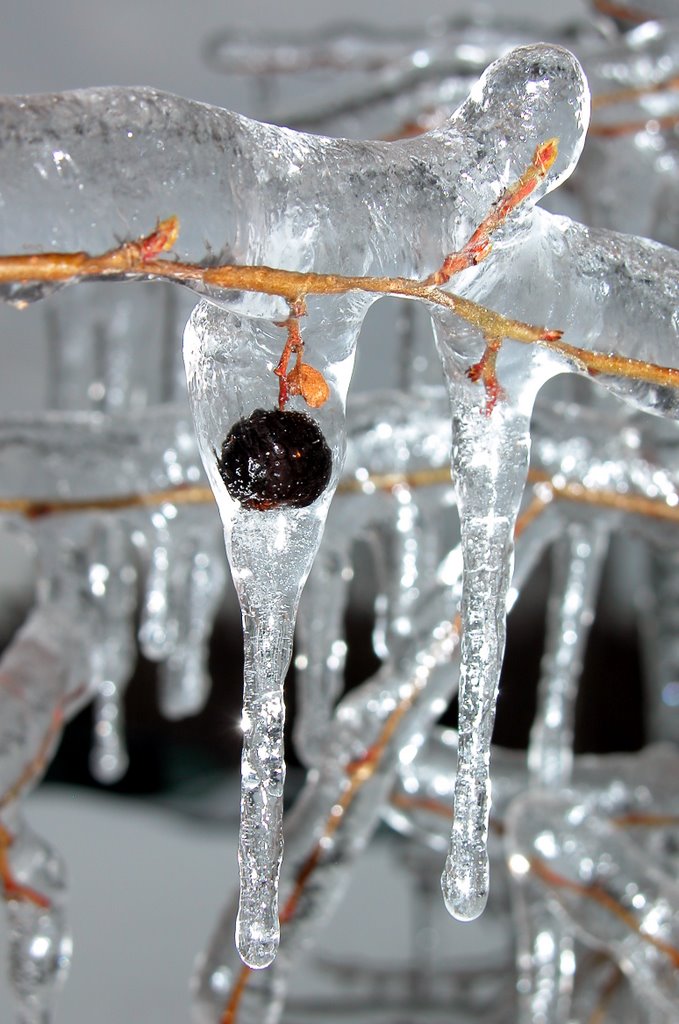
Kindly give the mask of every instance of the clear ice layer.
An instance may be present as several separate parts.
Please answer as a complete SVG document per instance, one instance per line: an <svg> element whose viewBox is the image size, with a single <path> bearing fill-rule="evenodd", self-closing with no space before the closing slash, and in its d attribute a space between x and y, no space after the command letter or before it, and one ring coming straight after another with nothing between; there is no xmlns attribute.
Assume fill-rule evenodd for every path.
<svg viewBox="0 0 679 1024"><path fill-rule="evenodd" d="M298 599L321 539L330 499L341 478L346 448L345 405L357 334L374 295L364 289L308 299L302 324L306 356L329 384L329 400L312 414L332 453L332 472L326 490L307 508L248 509L227 492L219 463L223 443L234 424L276 404L278 363L290 309L280 297L236 292L194 279L194 289L205 295L186 328L184 354L200 454L220 509L232 571L242 606L245 642L240 868L241 896L235 924L241 956L251 968L270 964L281 936L283 948L277 966L248 980L242 1014L258 1024L278 1018L283 981L293 959L336 902L391 793L421 784L407 764L414 765L438 714L460 686L453 833L442 881L446 904L462 920L478 916L487 898L491 742L507 612L533 560L561 531L565 601L555 607L549 657L562 660L566 635L584 642L601 547L597 525L567 522L551 510L518 541L514 574L514 536L529 467L531 432L537 440L534 465L570 471L591 484L625 480L644 497L674 485L665 463L650 480L621 437L618 453L598 463L595 451L568 462L554 417L531 427L534 398L547 379L565 371L589 375L635 408L676 419L678 404L669 374L645 375L628 360L676 367L679 258L671 249L548 214L534 203L567 178L580 156L588 121L588 93L579 65L566 51L545 45L516 49L489 69L459 109L439 129L409 141L362 143L305 136L147 89L117 89L0 101L3 220L1 251L110 250L117 235L146 236L160 216L178 215L181 231L175 254L182 260L271 266L301 272L424 278L438 270L446 253L460 249L547 139L558 138L558 158L545 179L494 234L492 253L454 278L452 288L499 313L564 332L551 346L505 340L497 356L495 400L469 370L482 366L497 320L462 320L449 308L431 308L452 409L452 467L461 538L457 551L434 572L440 553L425 544L432 509L410 493L406 478L381 513L360 511L346 529L367 529L380 576L375 646L384 663L376 678L336 706L341 647L310 668L323 679L322 746L306 725L299 737L305 758L315 765L290 824L281 906L277 893L282 854L283 692ZM143 523L151 562L141 639L155 657L176 654L180 633L199 643L171 605L194 600L172 577L170 555L180 548L189 575L205 566L205 551L171 536L175 509L163 508ZM531 748L531 767L542 781L569 776L573 678L550 674ZM534 803L550 816L554 841L589 851L614 833L601 821L574 837L562 822L579 800L552 805L536 791L515 814L509 858L513 878L531 870ZM239 966L228 949L235 916L228 912L196 979L199 1013L221 1013L225 986L239 992ZM571 891L562 901L573 927L603 933L562 861L558 884L545 872L536 879ZM59 420L10 424L9 445L34 445L39 432L59 449ZM96 537L96 561L88 561L81 537L67 554L76 563L125 565L114 534ZM2 285L2 297L18 303L46 296L54 286L23 280ZM47 597L80 601L77 573L53 572ZM367 483L379 464L379 450L370 450L367 478L360 458L370 446L358 429L354 483ZM337 541L319 577L348 564L347 549ZM167 682L168 713L198 699ZM570 928L554 925L552 945L575 957ZM342 587L318 612L336 631ZM665 884L648 888L658 914L673 902ZM394 446L388 467L407 478L413 467ZM120 488L149 481L132 459ZM108 382L125 376L124 353L105 371ZM95 571L89 615L107 593ZM102 668L99 688L111 697L121 686ZM162 447L164 475L174 483L197 479L170 469ZM588 363L591 353L618 353L620 362ZM135 459L149 458L145 420ZM134 438L136 420L110 425ZM527 899L529 924L545 916ZM620 848L620 880L626 881L627 850ZM176 364L169 358L165 379L176 385ZM100 717L104 726L116 717L113 702ZM298 887L310 864L314 885ZM312 638L328 630L307 620ZM661 977L658 1008L670 989ZM556 977L552 958L540 977ZM214 602L201 612L202 634ZM649 959L641 939L633 956ZM605 933L621 965L625 956ZM647 427L651 446L661 429Z"/></svg>

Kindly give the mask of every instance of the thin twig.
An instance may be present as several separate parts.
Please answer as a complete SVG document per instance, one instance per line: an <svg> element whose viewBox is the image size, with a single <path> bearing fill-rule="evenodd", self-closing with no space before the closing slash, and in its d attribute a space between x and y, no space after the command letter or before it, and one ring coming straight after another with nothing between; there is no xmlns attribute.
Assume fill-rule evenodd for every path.
<svg viewBox="0 0 679 1024"><path fill-rule="evenodd" d="M635 7L617 2L617 0L593 0L594 8L602 14L606 16L638 24L653 20L657 20L658 16L649 11L645 11Z"/></svg>
<svg viewBox="0 0 679 1024"><path fill-rule="evenodd" d="M298 871L292 891L280 913L280 922L282 928L294 918L304 891L324 857L332 856L330 840L343 820L344 816L363 787L377 771L398 726L426 689L425 682L414 682L385 720L379 736L363 757L348 764L345 769L348 780L348 785L327 818L322 833ZM251 968L244 966L238 974L219 1024L237 1024L237 1012L252 972ZM531 503L531 516L517 519L514 535L515 541L538 514ZM451 628L459 640L461 631L461 618L457 614ZM541 510L549 503L543 500Z"/></svg>
<svg viewBox="0 0 679 1024"><path fill-rule="evenodd" d="M616 491L591 489L582 483L573 481L559 484L542 471L530 470L528 476L528 482L532 484L540 484L549 488L554 498L566 501L586 504L619 511L627 514L638 515L679 524L679 506L667 504L663 499L648 498L642 495L620 493Z"/></svg>
<svg viewBox="0 0 679 1024"><path fill-rule="evenodd" d="M142 240L94 257L84 253L48 253L0 257L0 284L68 283L95 278L163 279L175 283L193 285L200 284L210 289L251 292L280 297L291 304L302 303L307 295L340 295L355 291L417 299L444 307L479 329L483 333L528 343L553 340L561 336L561 332L502 316L470 300L411 278L358 276L292 271L260 266L227 265L211 267L165 259L148 259L135 257L134 252L148 240ZM168 218L177 226L177 218Z"/></svg>
<svg viewBox="0 0 679 1024"><path fill-rule="evenodd" d="M583 884L567 878L551 869L542 858L534 856L530 858L531 870L545 883L555 889L564 889L597 903L603 909L616 917L631 931L637 934L641 940L649 944L668 957L675 969L679 968L679 949L660 938L645 931L635 914L627 909L612 895L598 883Z"/></svg>
<svg viewBox="0 0 679 1024"><path fill-rule="evenodd" d="M291 271L265 267L227 265L212 267L148 257L160 234L169 241L175 237L179 221L172 217L162 222L151 235L94 258L85 253L66 254L52 253L0 257L0 284L65 283L90 278L162 279L183 284L201 284L209 288L261 293L281 297L291 304L303 303L307 295L344 294L355 291L417 299L445 308L478 329L484 337L510 339L525 344L546 344L573 362L583 371L593 375L606 374L673 387L679 386L679 373L676 369L577 347L561 340L561 331L506 317L466 298L414 279L398 277L366 277Z"/></svg>

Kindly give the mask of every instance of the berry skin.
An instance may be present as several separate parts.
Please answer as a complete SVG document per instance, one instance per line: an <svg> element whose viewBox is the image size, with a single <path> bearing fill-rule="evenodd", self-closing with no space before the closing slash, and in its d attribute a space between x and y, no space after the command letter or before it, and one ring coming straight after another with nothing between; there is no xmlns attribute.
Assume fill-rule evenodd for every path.
<svg viewBox="0 0 679 1024"><path fill-rule="evenodd" d="M218 468L230 496L246 508L262 511L282 507L305 507L313 503L325 489L330 479L332 464L331 452L316 422L303 412L258 409L234 425L223 443Z"/></svg>

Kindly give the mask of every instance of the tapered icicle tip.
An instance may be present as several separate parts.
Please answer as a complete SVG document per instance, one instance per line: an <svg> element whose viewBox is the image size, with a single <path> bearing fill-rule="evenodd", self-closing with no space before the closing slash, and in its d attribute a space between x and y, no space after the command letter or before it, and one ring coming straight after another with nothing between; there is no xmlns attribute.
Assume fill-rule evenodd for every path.
<svg viewBox="0 0 679 1024"><path fill-rule="evenodd" d="M452 917L462 922L472 921L479 917L485 909L487 903L489 887L489 872L488 859L485 851L476 851L473 855L464 850L460 856L459 844L454 844L451 853L448 857L441 879L441 884L445 905Z"/></svg>
<svg viewBox="0 0 679 1024"><path fill-rule="evenodd" d="M280 939L280 933L277 920L275 925L267 927L256 921L244 925L239 914L236 925L236 945L240 956L244 964L251 969L258 970L268 967L276 958Z"/></svg>

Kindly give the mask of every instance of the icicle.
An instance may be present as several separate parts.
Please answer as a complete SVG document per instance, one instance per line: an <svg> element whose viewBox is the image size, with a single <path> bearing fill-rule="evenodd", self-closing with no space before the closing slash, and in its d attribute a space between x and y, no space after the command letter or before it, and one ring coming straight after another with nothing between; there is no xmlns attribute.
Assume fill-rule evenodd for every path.
<svg viewBox="0 0 679 1024"><path fill-rule="evenodd" d="M570 1011L573 992L576 961L574 936L570 927L550 901L545 901L542 888L529 878L514 886L513 895L514 920L516 929L517 989L519 1005L519 1024L562 1024L573 1019ZM519 874L524 862L510 854L510 864Z"/></svg>
<svg viewBox="0 0 679 1024"><path fill-rule="evenodd" d="M166 323L165 306L168 289L148 289L140 285L124 288L98 283L89 289L66 292L60 295L45 310L49 372L47 403L49 407L63 409L92 409L112 414L144 408L158 397L157 367L162 331ZM175 324L175 353L179 333Z"/></svg>
<svg viewBox="0 0 679 1024"><path fill-rule="evenodd" d="M133 624L133 618L136 605L136 569L132 560L127 532L121 521L103 519L93 525L87 548L89 594L94 614L90 658L91 686L95 688L93 746L90 756L90 768L95 778L102 783L114 783L126 773L128 763L125 738L123 696L125 687L132 673L136 658Z"/></svg>
<svg viewBox="0 0 679 1024"><path fill-rule="evenodd" d="M206 522L206 512L184 509L181 513L182 522L175 525L185 535L175 541L168 600L172 620L176 625L172 650L159 665L159 702L163 715L174 719L197 713L204 705L211 687L207 667L208 644L216 614L224 592L225 576L223 541L214 521ZM211 510L207 511L212 521Z"/></svg>
<svg viewBox="0 0 679 1024"><path fill-rule="evenodd" d="M26 824L19 813L10 814L11 832L0 822L0 862L11 881L11 885L3 878L9 926L9 977L17 1003L19 1024L50 1024L56 995L70 968L72 945L65 914L66 880L65 866L59 853Z"/></svg>
<svg viewBox="0 0 679 1024"><path fill-rule="evenodd" d="M475 402L465 404L459 389L454 403L453 474L457 484L464 571L462 606L462 662L460 674L459 750L454 802L455 812L450 849L442 881L446 905L453 915L465 921L477 917L484 908L488 891L488 869L486 847L490 796L489 757L496 698L504 649L506 604L513 566L513 532L528 468L529 417L501 408L495 410L492 428Z"/></svg>
<svg viewBox="0 0 679 1024"><path fill-rule="evenodd" d="M174 718L193 713L200 709L210 687L205 673L208 638L223 590L224 580L223 555L218 553L211 523L206 521L204 512L184 508L168 503L155 510L149 518L152 531L150 562L146 577L141 619L138 636L141 650L146 657L159 663L160 699L164 714Z"/></svg>
<svg viewBox="0 0 679 1024"><path fill-rule="evenodd" d="M590 946L603 950L624 970L640 1000L671 1020L679 998L677 971L679 890L672 873L668 874L637 838L635 829L620 827L615 817L636 811L638 787L635 780L630 785L612 784L607 791L554 793L535 789L516 799L508 816L506 845L509 867L517 887L529 886L542 889L542 905L546 898L560 911L570 933L582 935ZM540 963L533 964L533 982L540 981ZM656 804L655 814L661 816L667 808ZM562 1020L554 1016L537 1019Z"/></svg>
<svg viewBox="0 0 679 1024"><path fill-rule="evenodd" d="M535 784L555 788L567 785L570 779L573 757L573 738L575 703L586 643L592 621L602 566L608 544L608 529L604 524L575 522L569 525L565 536L556 545L547 616L546 642L542 662L537 711L531 733L528 751L528 765Z"/></svg>
<svg viewBox="0 0 679 1024"><path fill-rule="evenodd" d="M197 1024L211 1024L228 1007L238 1006L237 1024L276 1024L280 1017L288 976L302 950L308 949L318 931L342 899L357 862L378 825L401 761L406 762L416 754L432 725L456 692L459 637L453 624L458 610L461 562L458 551L448 558L413 612L414 627L398 656L398 663L384 665L374 678L345 696L339 704L326 737L323 760L308 777L286 823L286 852L282 875L284 927L281 933L281 955L267 971L249 975L242 995L239 989L242 966L234 957L232 939L235 910L229 903L198 966L194 983ZM559 520L547 513L518 542L515 581L518 590L556 534ZM371 766L364 784L357 786L351 800L346 801L353 766ZM379 741L390 718L396 727L374 763L365 757ZM395 723L391 716L403 701L412 702ZM311 863L314 871L299 891L296 885Z"/></svg>
<svg viewBox="0 0 679 1024"><path fill-rule="evenodd" d="M677 620L679 615L679 553L662 548L648 552L648 575L638 601L641 614L641 636L646 694L645 715L645 731L649 740L667 740L676 743L679 738L679 627Z"/></svg>
<svg viewBox="0 0 679 1024"><path fill-rule="evenodd" d="M330 510L323 543L303 592L297 621L295 671L296 675L296 708L293 738L297 755L306 766L316 764L323 754L327 732L337 700L342 690L347 646L344 637L344 617L348 590L353 574L350 552L352 536L345 510L335 502Z"/></svg>
<svg viewBox="0 0 679 1024"><path fill-rule="evenodd" d="M297 604L320 540L330 498L339 476L344 454L344 404L358 326L367 303L335 300L311 311L305 329L305 353L329 385L328 400L311 416L285 410L267 412L278 396L278 383L273 373L286 339L282 329L266 321L241 318L205 303L198 306L186 327L184 352L190 398L205 466L220 508L231 569L242 610L245 649L241 821L239 854L241 894L236 932L238 948L245 962L253 967L265 967L275 955L279 937L277 888L282 851L284 681L291 654ZM277 303L271 303L271 320L280 320ZM249 473L261 473L250 485L239 460ZM293 434L286 435L291 415L295 417ZM287 464L300 453L309 461ZM300 446L309 443L308 456ZM300 431L310 438L304 443Z"/></svg>

